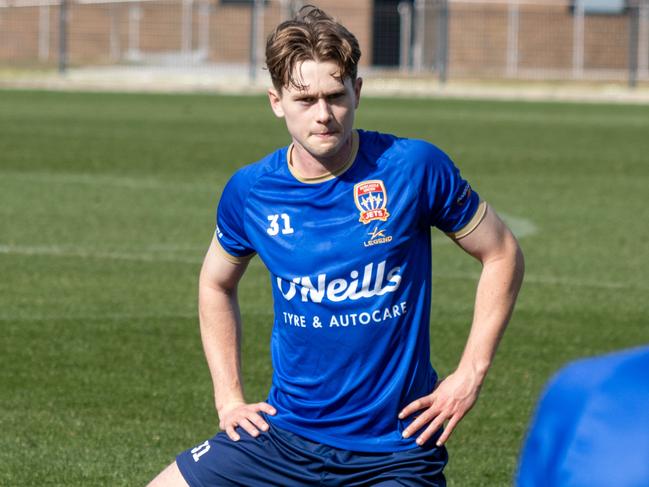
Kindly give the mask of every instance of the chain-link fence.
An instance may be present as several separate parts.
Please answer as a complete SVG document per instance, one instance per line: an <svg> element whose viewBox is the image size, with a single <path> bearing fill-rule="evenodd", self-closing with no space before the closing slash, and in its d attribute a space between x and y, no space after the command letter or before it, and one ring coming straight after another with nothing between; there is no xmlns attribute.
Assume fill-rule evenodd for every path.
<svg viewBox="0 0 649 487"><path fill-rule="evenodd" d="M360 1L322 0L316 4L343 22L358 37L363 53L361 70L438 76L441 80L466 78L588 80L649 80L649 0L402 0L366 0ZM265 38L277 23L290 17L300 6L300 2L284 0L0 0L0 66L23 69L38 68L57 68L63 71L82 67L113 66L134 70L155 66L191 72L201 70L224 74L232 72L242 73L254 80L262 64Z"/></svg>

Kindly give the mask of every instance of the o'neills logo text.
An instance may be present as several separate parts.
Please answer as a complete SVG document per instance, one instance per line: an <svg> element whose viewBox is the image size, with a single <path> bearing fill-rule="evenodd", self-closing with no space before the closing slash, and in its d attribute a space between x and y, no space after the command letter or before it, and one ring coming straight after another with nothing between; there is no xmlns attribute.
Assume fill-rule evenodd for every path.
<svg viewBox="0 0 649 487"><path fill-rule="evenodd" d="M359 221L365 224L367 224L374 220L386 221L390 215L386 209L387 203L387 193L383 181L379 180L369 180L358 183L354 186L354 197L356 205L360 212L360 216Z"/></svg>
<svg viewBox="0 0 649 487"><path fill-rule="evenodd" d="M394 292L398 289L401 281L400 267L394 267L385 274L386 260L376 264L372 263L366 264L361 274L355 270L350 272L349 279L339 278L327 281L327 274L319 274L313 280L309 277L296 277L289 281L276 277L277 286L283 297L287 300L291 300L299 293L303 302L311 301L319 304L325 297L332 302L340 302L348 299L356 300Z"/></svg>

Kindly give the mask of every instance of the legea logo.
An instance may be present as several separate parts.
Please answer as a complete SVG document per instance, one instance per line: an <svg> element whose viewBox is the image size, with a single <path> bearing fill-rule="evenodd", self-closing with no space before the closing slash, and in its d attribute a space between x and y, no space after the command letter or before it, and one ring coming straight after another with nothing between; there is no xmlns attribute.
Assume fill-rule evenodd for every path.
<svg viewBox="0 0 649 487"><path fill-rule="evenodd" d="M315 285L309 276L293 278L290 282L278 277L276 279L278 289L286 300L291 300L299 293L303 302L311 301L319 304L325 297L332 302L340 302L348 299L355 300L383 295L387 293L395 292L399 287L401 280L399 273L400 267L394 267L385 274L386 260L377 264L369 263L364 267L362 277L359 272L355 270L351 271L349 279L339 278L327 281L327 274L319 274L315 279Z"/></svg>

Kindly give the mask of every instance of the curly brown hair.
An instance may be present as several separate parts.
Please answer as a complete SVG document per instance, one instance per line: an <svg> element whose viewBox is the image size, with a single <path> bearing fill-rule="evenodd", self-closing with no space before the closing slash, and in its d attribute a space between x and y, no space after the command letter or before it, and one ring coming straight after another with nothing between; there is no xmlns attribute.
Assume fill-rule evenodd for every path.
<svg viewBox="0 0 649 487"><path fill-rule="evenodd" d="M281 96L281 88L292 86L300 90L306 87L293 77L293 72L297 63L308 60L321 61L334 61L340 68L338 75L342 81L348 76L354 82L357 76L357 68L361 53L356 37L341 24L328 15L323 11L312 5L303 6L293 19L280 23L268 38L266 48L266 64L274 86Z"/></svg>

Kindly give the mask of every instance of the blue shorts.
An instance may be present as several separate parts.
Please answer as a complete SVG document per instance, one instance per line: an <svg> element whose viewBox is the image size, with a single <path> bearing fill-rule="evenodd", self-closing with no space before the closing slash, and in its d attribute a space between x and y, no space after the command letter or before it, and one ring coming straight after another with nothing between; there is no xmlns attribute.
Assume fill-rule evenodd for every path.
<svg viewBox="0 0 649 487"><path fill-rule="evenodd" d="M433 439L422 447L399 452L385 453L368 453L347 451L313 442L275 426L269 421L270 430L254 438L241 429L237 429L241 439L235 443L223 432L192 449L178 455L176 462L184 478L191 487L241 486L245 487L270 486L292 487L303 486L379 486L383 487L402 486L427 486L444 487L446 483L443 473L448 457L445 447L436 447Z"/></svg>

